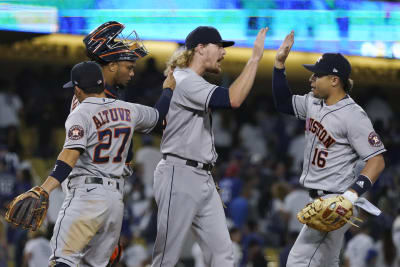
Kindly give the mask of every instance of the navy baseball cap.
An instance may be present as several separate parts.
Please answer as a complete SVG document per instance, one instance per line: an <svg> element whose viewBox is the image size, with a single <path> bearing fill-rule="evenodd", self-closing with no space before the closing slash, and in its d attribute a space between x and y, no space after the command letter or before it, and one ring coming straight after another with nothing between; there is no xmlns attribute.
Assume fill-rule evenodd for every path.
<svg viewBox="0 0 400 267"><path fill-rule="evenodd" d="M222 47L228 47L234 45L234 41L230 41L222 40L222 38L220 34L216 28L208 26L199 26L187 35L185 42L185 45L187 49L191 49L195 48L198 44L207 44L211 43L216 44L222 44Z"/></svg>
<svg viewBox="0 0 400 267"><path fill-rule="evenodd" d="M315 64L302 64L306 69L314 73L319 74L330 75L334 75L340 77L343 81L347 81L349 79L351 72L351 65L347 59L343 55L339 53L324 53L317 61Z"/></svg>
<svg viewBox="0 0 400 267"><path fill-rule="evenodd" d="M77 64L72 68L71 73L71 79L68 83L64 84L63 88L73 88L75 85L82 89L94 87L104 86L104 79L102 71L100 65L93 61L86 61Z"/></svg>

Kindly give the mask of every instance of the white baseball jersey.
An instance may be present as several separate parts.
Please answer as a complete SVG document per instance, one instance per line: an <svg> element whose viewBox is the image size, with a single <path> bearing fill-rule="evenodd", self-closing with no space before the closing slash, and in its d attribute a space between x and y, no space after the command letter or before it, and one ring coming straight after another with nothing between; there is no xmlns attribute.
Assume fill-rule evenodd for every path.
<svg viewBox="0 0 400 267"><path fill-rule="evenodd" d="M134 130L146 133L151 131L156 125L158 118L158 111L154 108L113 99L104 98L88 97L68 115L65 125L66 131L66 137L64 148L80 148L84 150L72 171L69 177L88 175L111 178L120 177L123 172L124 164L119 163L125 162Z"/></svg>
<svg viewBox="0 0 400 267"><path fill-rule="evenodd" d="M343 99L333 105L327 105L320 99L314 97L312 92L302 96L295 94L292 98L292 103L295 115L299 119L306 120L305 134L306 140L304 155L303 171L299 181L304 187L325 190L333 192L343 192L354 183L357 178L354 172L354 167L358 159L365 161L373 157L386 151L379 137L375 132L369 118L364 110L348 95Z"/></svg>

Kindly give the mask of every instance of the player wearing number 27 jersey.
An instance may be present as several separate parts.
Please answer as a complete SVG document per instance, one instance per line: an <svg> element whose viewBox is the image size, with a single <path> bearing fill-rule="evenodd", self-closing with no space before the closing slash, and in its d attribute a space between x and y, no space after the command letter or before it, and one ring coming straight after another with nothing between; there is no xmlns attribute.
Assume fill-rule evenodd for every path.
<svg viewBox="0 0 400 267"><path fill-rule="evenodd" d="M92 266L105 267L118 241L121 229L124 206L123 199L124 179L121 178L132 137L134 131L146 133L152 130L156 125L160 125L168 110L172 92L169 88L164 90L154 108L113 99L106 98L104 91L104 77L100 66L94 62L83 62L74 66L71 72L71 81L63 87L68 88L73 88L76 96L80 103L70 114L65 122L66 136L64 147L59 156L52 172L41 187L49 193L65 180L68 190L56 222L51 240L52 253L50 259L50 265L55 267L76 266Z"/></svg>

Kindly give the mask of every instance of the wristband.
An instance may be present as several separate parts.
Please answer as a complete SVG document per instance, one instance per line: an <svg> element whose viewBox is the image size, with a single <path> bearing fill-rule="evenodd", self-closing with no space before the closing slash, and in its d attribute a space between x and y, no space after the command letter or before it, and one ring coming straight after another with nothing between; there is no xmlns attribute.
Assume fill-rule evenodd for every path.
<svg viewBox="0 0 400 267"><path fill-rule="evenodd" d="M56 179L61 183L67 178L72 170L72 167L68 165L68 164L61 160L57 160L55 166L53 170L50 174L50 176L54 177Z"/></svg>
<svg viewBox="0 0 400 267"><path fill-rule="evenodd" d="M359 196L363 195L366 192L372 187L372 183L370 179L367 176L360 174L357 180L349 189L353 189L358 195Z"/></svg>

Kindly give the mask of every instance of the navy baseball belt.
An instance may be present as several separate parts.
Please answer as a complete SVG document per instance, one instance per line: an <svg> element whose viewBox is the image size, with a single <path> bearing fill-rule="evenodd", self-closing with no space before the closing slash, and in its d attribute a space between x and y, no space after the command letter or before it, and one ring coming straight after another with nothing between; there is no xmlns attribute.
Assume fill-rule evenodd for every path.
<svg viewBox="0 0 400 267"><path fill-rule="evenodd" d="M317 198L325 195L332 194L340 194L342 193L328 191L324 190L313 189L309 189L308 192L310 197L313 198Z"/></svg>
<svg viewBox="0 0 400 267"><path fill-rule="evenodd" d="M184 158L181 157L174 154L166 153L168 154L163 154L163 159L166 160L168 156L169 157L173 157L178 158L184 160L185 160L185 164L192 167L198 168L203 170L210 171L213 169L213 165L212 164L208 164L202 163L192 160Z"/></svg>

